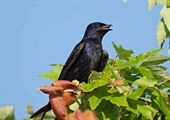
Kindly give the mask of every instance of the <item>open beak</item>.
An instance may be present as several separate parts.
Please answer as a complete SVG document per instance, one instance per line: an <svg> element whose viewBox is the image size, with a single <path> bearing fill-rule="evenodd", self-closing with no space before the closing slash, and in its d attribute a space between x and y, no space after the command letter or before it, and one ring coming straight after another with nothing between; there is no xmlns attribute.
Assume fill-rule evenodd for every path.
<svg viewBox="0 0 170 120"><path fill-rule="evenodd" d="M108 24L104 26L98 28L98 30L104 30L108 31L113 30L109 28L113 25L109 24Z"/></svg>

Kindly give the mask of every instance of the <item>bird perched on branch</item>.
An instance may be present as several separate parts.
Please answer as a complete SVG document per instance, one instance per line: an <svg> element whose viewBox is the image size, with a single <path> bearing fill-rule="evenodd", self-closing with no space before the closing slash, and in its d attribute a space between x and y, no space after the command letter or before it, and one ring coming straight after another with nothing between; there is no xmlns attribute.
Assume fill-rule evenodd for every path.
<svg viewBox="0 0 170 120"><path fill-rule="evenodd" d="M80 82L88 82L88 78L91 72L91 70L94 70L99 72L103 71L108 59L108 54L102 47L102 39L105 34L112 29L109 28L112 26L112 25L99 22L96 22L89 24L86 29L84 36L82 39L75 47L68 58L64 66L58 79L59 80L66 80L71 81L75 79L76 79ZM50 102L41 108L30 117L30 118L34 118L42 114L43 114L42 118L42 120L46 112L52 109L51 106Z"/></svg>

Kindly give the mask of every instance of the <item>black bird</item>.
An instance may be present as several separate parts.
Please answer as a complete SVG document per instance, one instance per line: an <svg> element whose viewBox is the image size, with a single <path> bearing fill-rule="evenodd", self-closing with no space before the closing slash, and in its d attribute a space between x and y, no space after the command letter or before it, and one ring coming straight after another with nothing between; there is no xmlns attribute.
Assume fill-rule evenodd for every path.
<svg viewBox="0 0 170 120"><path fill-rule="evenodd" d="M83 39L76 45L66 62L62 70L58 80L67 80L71 81L75 79L76 79L80 82L88 82L88 78L91 72L91 70L94 70L99 72L103 71L108 59L108 53L104 50L102 48L102 39L105 34L112 29L109 28L112 26L112 25L99 22L95 22L90 24L89 24L86 29ZM46 112L52 109L51 106L50 102L41 108L30 117L30 118L34 118L42 114L43 114L42 118L42 120Z"/></svg>

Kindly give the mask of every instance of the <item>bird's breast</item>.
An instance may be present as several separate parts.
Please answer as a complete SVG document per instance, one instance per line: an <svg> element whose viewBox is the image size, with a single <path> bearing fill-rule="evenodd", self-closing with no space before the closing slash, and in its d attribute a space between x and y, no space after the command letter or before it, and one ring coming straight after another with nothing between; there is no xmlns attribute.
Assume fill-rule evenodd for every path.
<svg viewBox="0 0 170 120"><path fill-rule="evenodd" d="M102 46L100 42L95 42L97 41L93 42L94 41L91 42L87 42L84 50L86 50L84 52L86 53L88 58L86 59L90 59L89 65L90 63L90 69L93 70L97 69L100 63L101 56L102 52Z"/></svg>

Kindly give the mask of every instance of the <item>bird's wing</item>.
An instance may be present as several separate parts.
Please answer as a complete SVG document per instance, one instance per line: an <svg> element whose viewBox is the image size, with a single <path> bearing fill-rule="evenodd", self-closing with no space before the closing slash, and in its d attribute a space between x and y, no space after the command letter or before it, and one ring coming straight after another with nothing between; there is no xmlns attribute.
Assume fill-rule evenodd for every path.
<svg viewBox="0 0 170 120"><path fill-rule="evenodd" d="M108 60L108 52L104 50L102 50L102 54L101 58L100 65L97 71L100 72L102 72L106 65Z"/></svg>
<svg viewBox="0 0 170 120"><path fill-rule="evenodd" d="M82 41L81 42L77 44L68 58L62 70L58 79L60 80L64 80L67 74L75 61L78 57L85 46L86 44L86 42Z"/></svg>

